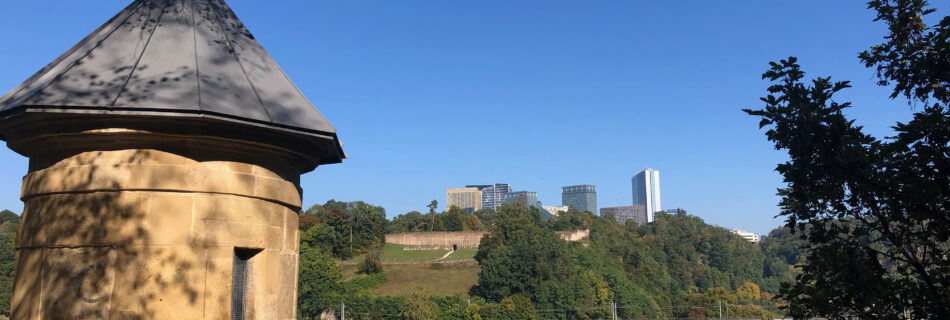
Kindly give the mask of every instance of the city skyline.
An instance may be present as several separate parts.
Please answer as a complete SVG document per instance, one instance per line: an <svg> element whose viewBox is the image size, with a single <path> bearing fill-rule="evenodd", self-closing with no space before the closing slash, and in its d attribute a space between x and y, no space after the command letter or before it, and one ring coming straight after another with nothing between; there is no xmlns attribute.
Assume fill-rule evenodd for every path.
<svg viewBox="0 0 950 320"><path fill-rule="evenodd" d="M861 66L854 55L880 42L885 29L863 3L804 1L796 2L710 3L549 2L544 5L498 1L471 3L443 2L398 3L233 1L229 4L300 90L335 126L349 158L339 165L322 167L301 177L304 207L334 199L342 201L360 200L385 207L389 217L415 210L424 212L431 199L445 200L444 188L472 181L510 181L520 190L537 190L543 204L557 204L561 187L582 182L598 186L599 207L629 206L631 168L653 167L664 171L662 200L716 225L744 228L762 235L782 224L775 192L784 184L773 168L787 157L764 138L756 120L738 109L760 107L769 82L760 79L769 62L796 55L810 79L818 76L851 81L852 87L835 96L854 105L845 112L874 136L892 136L894 121L907 122L912 113L905 100L889 100L890 89L877 86L874 71ZM8 92L127 5L129 0L81 2L11 2L0 14L0 29L30 31L0 33L0 42L29 45L29 50L0 51L0 91ZM3 147L0 153L0 177L12 182L1 187L0 207L21 213L20 182L28 166L27 159ZM829 30L850 35L837 38L815 37ZM580 131L567 127L567 123L589 124Z"/></svg>

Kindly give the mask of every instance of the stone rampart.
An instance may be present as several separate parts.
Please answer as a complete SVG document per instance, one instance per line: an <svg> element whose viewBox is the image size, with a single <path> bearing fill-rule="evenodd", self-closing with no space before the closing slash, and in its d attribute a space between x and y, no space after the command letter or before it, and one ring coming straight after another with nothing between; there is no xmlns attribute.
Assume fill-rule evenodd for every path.
<svg viewBox="0 0 950 320"><path fill-rule="evenodd" d="M560 231L556 232L560 237L566 241L579 241L589 237L589 229L583 229L585 230L564 231Z"/></svg>
<svg viewBox="0 0 950 320"><path fill-rule="evenodd" d="M482 231L462 231L460 232L417 232L390 234L386 234L386 242L396 244L404 245L406 250L445 249L452 250L460 248L478 248L481 239L486 232Z"/></svg>
<svg viewBox="0 0 950 320"><path fill-rule="evenodd" d="M443 249L452 250L460 248L478 248L480 241L487 232L481 231L462 231L458 232L415 232L392 234L386 234L386 243L405 245L404 250L422 250ZM589 237L589 230L562 231L555 232L566 241L579 241Z"/></svg>

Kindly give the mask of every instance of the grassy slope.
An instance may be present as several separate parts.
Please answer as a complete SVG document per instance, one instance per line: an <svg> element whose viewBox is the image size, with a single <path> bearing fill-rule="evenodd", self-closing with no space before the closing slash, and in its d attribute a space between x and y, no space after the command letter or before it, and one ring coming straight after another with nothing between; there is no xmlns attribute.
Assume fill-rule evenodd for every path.
<svg viewBox="0 0 950 320"><path fill-rule="evenodd" d="M459 260L474 259L475 254L477 253L477 249L463 248L457 250L443 260L444 261L452 261Z"/></svg>
<svg viewBox="0 0 950 320"><path fill-rule="evenodd" d="M421 288L433 295L453 295L458 294L464 298L468 298L468 290L477 283L478 273L480 269L475 261L467 262L437 263L440 267L433 268L431 264L426 263L404 264L386 264L383 269L389 279L379 287L372 290L373 294L382 296L406 294L417 288ZM356 265L343 265L342 267L345 277L353 277L356 271Z"/></svg>
<svg viewBox="0 0 950 320"><path fill-rule="evenodd" d="M385 243L380 259L384 262L404 262L427 261L438 259L445 255L449 250L440 249L438 250L403 250L404 245Z"/></svg>
<svg viewBox="0 0 950 320"><path fill-rule="evenodd" d="M388 280L379 287L372 290L373 294L384 296L406 294L417 288L422 288L432 295L453 295L457 294L463 297L468 297L468 289L477 283L477 277L480 270L478 265L473 258L478 249L459 249L441 261L453 261L449 263L424 263L442 258L449 250L403 250L403 245L391 244L385 244L381 257ZM357 267L355 263L362 260L363 256L359 256L340 264L346 279L356 276Z"/></svg>

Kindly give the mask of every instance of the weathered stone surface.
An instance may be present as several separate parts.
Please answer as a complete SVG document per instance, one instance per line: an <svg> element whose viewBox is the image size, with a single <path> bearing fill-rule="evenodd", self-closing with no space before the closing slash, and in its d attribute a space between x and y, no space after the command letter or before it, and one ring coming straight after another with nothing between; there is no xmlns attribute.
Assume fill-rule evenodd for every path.
<svg viewBox="0 0 950 320"><path fill-rule="evenodd" d="M406 246L406 249L446 249L451 250L459 248L478 248L480 241L486 232L480 231L462 231L458 232L416 232L392 234L386 234L385 239L386 243L400 244ZM573 231L558 231L557 233L564 241L580 241L589 237L589 230L575 230Z"/></svg>
<svg viewBox="0 0 950 320"><path fill-rule="evenodd" d="M229 194L266 199L295 207L301 207L300 195L294 182L284 180L270 170L247 164L242 164L235 166L253 174L242 173L232 170L230 163L219 161L206 162L188 161L184 157L156 150L134 150L86 152L63 160L48 168L31 172L25 176L21 195L23 199L53 193L83 191L132 190L159 190ZM115 162L124 155L131 163ZM159 163L160 160L168 160L174 164Z"/></svg>
<svg viewBox="0 0 950 320"><path fill-rule="evenodd" d="M295 318L299 192L295 183L281 179L269 169L246 163L219 161L198 161L164 151L143 149L84 152L65 158L48 167L31 172L25 177L22 196L25 202L22 227L18 237L17 270L31 270L17 274L13 302L13 316L17 319L78 318L149 319L226 319L230 317L232 270L236 248L261 250L249 260L248 303L254 319L291 319Z"/></svg>
<svg viewBox="0 0 950 320"><path fill-rule="evenodd" d="M401 244L406 246L410 249L431 249L438 248L451 250L455 248L477 248L481 239L486 232L480 231L464 231L462 232L417 232L393 234L388 234L384 237L387 243Z"/></svg>

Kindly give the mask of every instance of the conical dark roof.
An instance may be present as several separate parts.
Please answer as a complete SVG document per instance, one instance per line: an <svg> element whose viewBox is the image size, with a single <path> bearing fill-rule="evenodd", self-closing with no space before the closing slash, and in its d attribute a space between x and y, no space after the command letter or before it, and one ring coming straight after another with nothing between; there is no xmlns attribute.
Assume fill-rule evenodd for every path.
<svg viewBox="0 0 950 320"><path fill-rule="evenodd" d="M137 0L76 45L0 99L0 119L5 120L23 113L62 113L151 117L193 118L195 122L210 119L266 130L326 141L333 144L316 157L322 163L337 163L344 157L335 130L297 88L222 0Z"/></svg>

